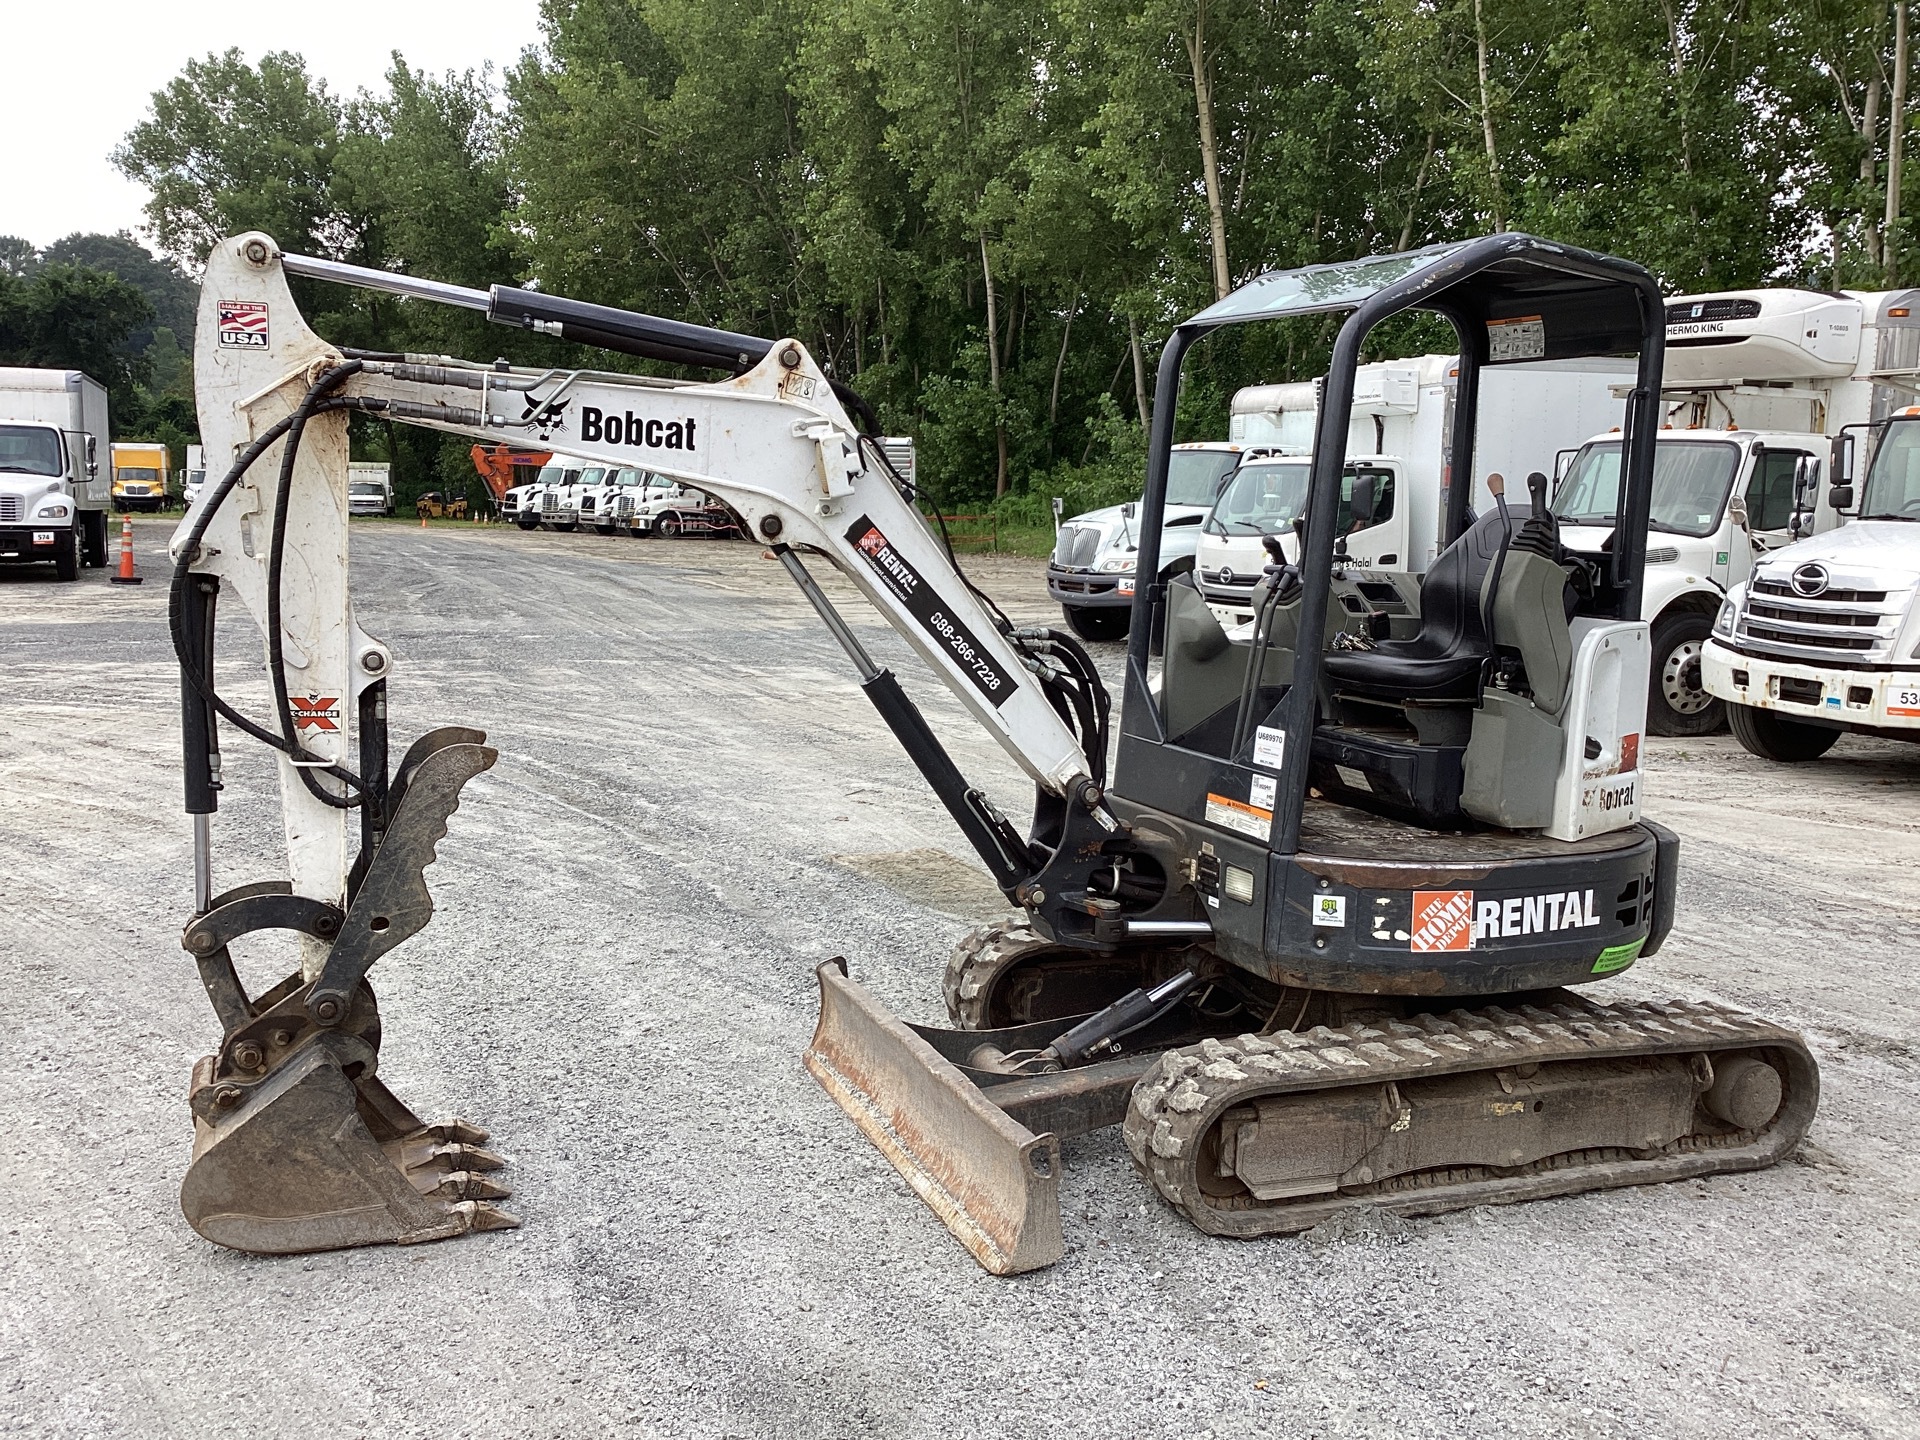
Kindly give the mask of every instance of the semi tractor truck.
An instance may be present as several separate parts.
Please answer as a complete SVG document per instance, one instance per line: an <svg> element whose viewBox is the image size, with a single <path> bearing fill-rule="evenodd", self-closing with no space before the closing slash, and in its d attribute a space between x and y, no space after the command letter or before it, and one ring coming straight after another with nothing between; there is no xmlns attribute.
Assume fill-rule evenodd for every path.
<svg viewBox="0 0 1920 1440"><path fill-rule="evenodd" d="M58 580L73 581L82 566L105 566L107 558L106 516L111 481L104 472L109 431L108 398L104 386L78 370L0 368L0 563L50 563Z"/></svg>

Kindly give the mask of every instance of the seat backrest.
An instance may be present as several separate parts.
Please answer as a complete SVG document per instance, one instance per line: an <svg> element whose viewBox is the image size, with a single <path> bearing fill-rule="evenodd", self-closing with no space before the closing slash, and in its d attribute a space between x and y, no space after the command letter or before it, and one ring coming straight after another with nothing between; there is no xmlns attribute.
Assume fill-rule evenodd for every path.
<svg viewBox="0 0 1920 1440"><path fill-rule="evenodd" d="M1426 654L1437 655L1473 651L1491 653L1491 640L1487 633L1482 596L1490 572L1506 541L1506 530L1497 511L1482 516L1436 559L1423 578L1420 589L1421 629L1409 644Z"/></svg>

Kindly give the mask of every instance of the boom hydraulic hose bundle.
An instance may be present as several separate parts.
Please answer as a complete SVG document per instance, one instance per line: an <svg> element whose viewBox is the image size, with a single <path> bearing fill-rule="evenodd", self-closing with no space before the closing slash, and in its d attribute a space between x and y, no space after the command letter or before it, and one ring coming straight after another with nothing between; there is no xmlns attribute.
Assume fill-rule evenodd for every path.
<svg viewBox="0 0 1920 1440"><path fill-rule="evenodd" d="M1672 922L1678 841L1638 815L1647 627L1637 618L1663 315L1639 267L1516 235L1260 279L1177 330L1162 361L1138 573L1153 574L1182 356L1221 325L1348 309L1326 388L1298 565L1276 561L1256 594L1254 635L1227 637L1190 584L1141 588L1119 720L1091 655L1069 634L1017 627L969 581L870 431L872 414L791 339L769 341L501 286L487 293L290 255L255 233L216 246L204 281L195 370L208 455L233 458L176 532L169 622L181 666L187 809L195 818L195 914L184 934L224 1033L193 1079L196 1142L182 1203L194 1228L219 1243L269 1253L432 1238L513 1225L482 1130L424 1123L382 1084L371 967L431 918L425 875L466 782L497 760L480 730L442 727L390 763L386 698L394 657L355 621L347 588L346 419L351 412L652 471L717 496L782 566L848 656L869 699L1021 917L968 935L947 969L948 1028L903 1025L829 961L807 1067L985 1266L1009 1274L1060 1257L1058 1137L1117 1123L1148 1181L1204 1229L1237 1235L1292 1230L1355 1206L1416 1213L1769 1164L1790 1151L1812 1118L1818 1075L1798 1038L1765 1022L1705 1007L1594 1005L1569 990L1655 953ZM1444 316L1463 342L1453 470L1470 475L1479 371L1507 360L1639 351L1642 373L1627 408L1616 548L1599 562L1562 551L1538 486L1523 530L1501 513L1470 524L1462 484L1408 633L1340 637L1334 524L1354 366L1368 330L1410 307ZM309 331L286 286L289 273L385 290L632 355L722 373L708 382L341 350ZM840 570L1035 784L1035 816L1022 831L961 773L896 678L870 655L808 570L809 557ZM210 817L219 805L221 720L278 753L288 879L215 894ZM263 631L272 711L250 718L215 689L213 615L223 595L239 600ZM258 997L241 987L228 946L263 928L299 936L300 968Z"/></svg>

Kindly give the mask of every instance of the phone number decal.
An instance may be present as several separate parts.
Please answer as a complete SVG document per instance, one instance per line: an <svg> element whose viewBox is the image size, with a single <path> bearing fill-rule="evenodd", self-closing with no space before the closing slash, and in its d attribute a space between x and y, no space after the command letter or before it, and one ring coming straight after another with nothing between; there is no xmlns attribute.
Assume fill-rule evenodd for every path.
<svg viewBox="0 0 1920 1440"><path fill-rule="evenodd" d="M846 531L846 538L924 630L940 643L972 686L997 709L1018 689L1015 681L1001 671L986 648L964 623L948 614L938 594L895 549L881 530L863 515Z"/></svg>

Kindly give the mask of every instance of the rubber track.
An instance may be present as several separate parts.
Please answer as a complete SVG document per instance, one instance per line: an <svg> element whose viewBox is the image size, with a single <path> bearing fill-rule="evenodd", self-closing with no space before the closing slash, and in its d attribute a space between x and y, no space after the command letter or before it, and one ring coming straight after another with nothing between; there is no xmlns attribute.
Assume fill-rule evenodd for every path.
<svg viewBox="0 0 1920 1440"><path fill-rule="evenodd" d="M1010 916L1002 921L979 926L967 932L956 945L943 976L942 991L949 1017L956 1028L970 1031L989 1028L987 1009L996 982L1007 969L1037 951L1069 952L1031 929L1024 916Z"/></svg>
<svg viewBox="0 0 1920 1440"><path fill-rule="evenodd" d="M1344 1210L1374 1208L1412 1215L1766 1167L1793 1153L1811 1123L1818 1098L1818 1069L1798 1034L1760 1018L1714 1004L1671 1002L1579 1003L1457 1011L1392 1022L1213 1040L1167 1052L1134 1089L1122 1132L1134 1162L1163 1198L1208 1233L1239 1236L1294 1232L1312 1227ZM1201 1192L1197 1172L1204 1137L1226 1110L1264 1096L1433 1077L1533 1063L1754 1049L1765 1047L1784 1068L1783 1106L1772 1122L1760 1131L1683 1136L1650 1159L1619 1149L1570 1152L1507 1171L1472 1165L1399 1176L1364 1187L1267 1203L1246 1195L1220 1199Z"/></svg>

